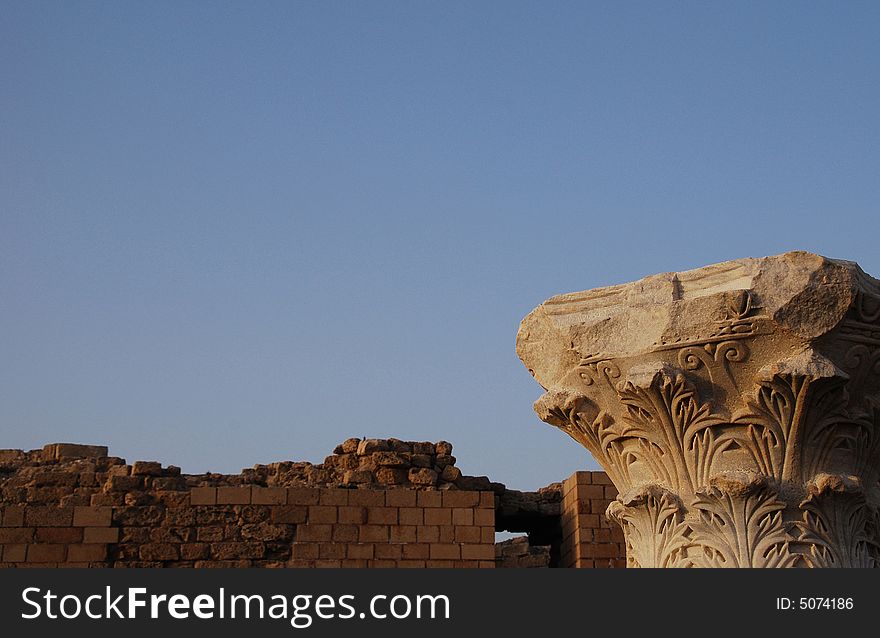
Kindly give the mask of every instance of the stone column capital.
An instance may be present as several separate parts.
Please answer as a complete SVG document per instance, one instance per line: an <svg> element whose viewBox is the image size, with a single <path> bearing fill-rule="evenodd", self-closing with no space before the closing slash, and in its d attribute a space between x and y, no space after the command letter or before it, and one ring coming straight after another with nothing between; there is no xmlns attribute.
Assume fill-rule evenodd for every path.
<svg viewBox="0 0 880 638"><path fill-rule="evenodd" d="M552 297L523 319L517 339L517 353L546 392L534 405L541 419L563 430L591 452L622 494L607 512L625 529L630 566L873 566L880 561L878 544L880 477L880 284L852 262L833 260L801 251L766 258L737 260L685 272L654 275L633 283Z"/></svg>

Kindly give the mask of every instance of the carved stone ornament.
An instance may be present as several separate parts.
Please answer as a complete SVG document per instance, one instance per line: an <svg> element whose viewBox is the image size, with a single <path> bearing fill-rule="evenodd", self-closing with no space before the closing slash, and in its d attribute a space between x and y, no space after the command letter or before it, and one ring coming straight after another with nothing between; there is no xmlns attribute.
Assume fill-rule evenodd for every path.
<svg viewBox="0 0 880 638"><path fill-rule="evenodd" d="M539 416L583 445L604 468L621 494L606 513L624 529L630 567L876 567L880 559L880 283L854 264L798 251L772 257L732 261L685 272L654 275L633 283L556 296L543 303L523 320L517 339L517 354L546 392L534 405Z"/></svg>

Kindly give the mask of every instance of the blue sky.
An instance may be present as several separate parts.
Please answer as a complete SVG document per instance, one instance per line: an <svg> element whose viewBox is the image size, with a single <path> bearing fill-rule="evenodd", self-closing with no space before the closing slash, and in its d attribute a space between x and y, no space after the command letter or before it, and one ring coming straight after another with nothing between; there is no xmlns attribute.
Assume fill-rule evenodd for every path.
<svg viewBox="0 0 880 638"><path fill-rule="evenodd" d="M872 2L279 2L2 2L0 15L0 447L33 448L54 440L108 444L117 455L181 465L185 471L235 471L255 463L286 459L321 461L341 439L361 435L453 441L460 468L522 489L538 487L595 464L575 443L537 419L530 407L541 391L514 355L514 339L520 318L552 294L624 282L650 274L799 248L858 261L868 273L880 274L880 4Z"/></svg>

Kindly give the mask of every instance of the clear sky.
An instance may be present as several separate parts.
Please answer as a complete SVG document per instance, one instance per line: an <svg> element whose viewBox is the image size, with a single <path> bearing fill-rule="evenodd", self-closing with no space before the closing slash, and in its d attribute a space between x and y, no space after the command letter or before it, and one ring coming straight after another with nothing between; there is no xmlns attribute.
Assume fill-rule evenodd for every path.
<svg viewBox="0 0 880 638"><path fill-rule="evenodd" d="M874 2L42 2L1 2L0 10L0 447L31 448L58 441L108 444L116 455L178 464L187 472L224 471L281 459L319 461L349 435L451 440L461 468L522 489L538 487L595 464L577 444L538 420L530 407L541 391L514 354L515 335L520 318L549 296L732 259L802 249L858 261L867 272L880 275L880 3Z"/></svg>

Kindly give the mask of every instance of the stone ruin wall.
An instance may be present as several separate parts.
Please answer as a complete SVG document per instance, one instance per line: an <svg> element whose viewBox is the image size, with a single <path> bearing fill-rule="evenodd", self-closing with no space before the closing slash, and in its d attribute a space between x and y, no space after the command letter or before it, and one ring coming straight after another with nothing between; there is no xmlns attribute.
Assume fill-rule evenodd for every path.
<svg viewBox="0 0 880 638"><path fill-rule="evenodd" d="M617 494L603 472L579 472L565 481L534 492L518 492L485 477L462 476L449 443L406 442L395 439L348 439L320 464L284 462L255 466L236 475L208 474L186 475L177 467L144 460L128 464L122 458L110 456L106 447L52 443L37 451L0 450L0 567L429 567L476 568L509 567L625 567L621 532L604 518L604 510ZM495 544L495 531L525 532L529 535Z"/></svg>

